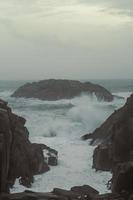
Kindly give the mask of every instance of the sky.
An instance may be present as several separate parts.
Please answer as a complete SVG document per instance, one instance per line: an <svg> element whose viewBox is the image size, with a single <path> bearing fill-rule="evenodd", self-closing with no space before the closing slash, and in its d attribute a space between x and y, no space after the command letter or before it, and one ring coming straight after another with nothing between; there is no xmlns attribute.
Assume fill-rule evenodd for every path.
<svg viewBox="0 0 133 200"><path fill-rule="evenodd" d="M133 78L133 0L0 0L0 80L19 80L57 78L80 79L123 79Z"/></svg>

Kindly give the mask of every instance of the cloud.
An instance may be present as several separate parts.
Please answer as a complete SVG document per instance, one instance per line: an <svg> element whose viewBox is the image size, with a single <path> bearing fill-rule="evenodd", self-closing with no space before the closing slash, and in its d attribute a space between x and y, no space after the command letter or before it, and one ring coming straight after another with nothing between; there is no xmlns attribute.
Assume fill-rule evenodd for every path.
<svg viewBox="0 0 133 200"><path fill-rule="evenodd" d="M108 10L108 8L103 4L99 4L99 2L94 0L97 4L93 2L93 4L88 3L86 6L85 1L80 2L79 0L63 0L44 0L29 0L28 2L25 0L21 1L13 0L6 0L0 4L1 9L2 7L2 11L0 14L0 21L5 28L7 32L16 38L19 37L23 39L35 42L46 42L46 40L55 40L59 43L61 43L64 45L70 45L70 44L88 47L104 46L112 44L112 40L108 40L104 35L110 35L110 39L112 37L115 42L115 35L118 30L122 30L126 28L132 22L132 18L129 16L125 16L116 10L112 9ZM92 2L91 0L87 2Z"/></svg>
<svg viewBox="0 0 133 200"><path fill-rule="evenodd" d="M122 14L129 16L133 16L133 1L131 0L98 0L100 1L96 0L79 0L80 3L86 4L99 5L97 4L102 5L106 7L106 11L107 11L113 14L113 13L116 14L116 13L121 15Z"/></svg>
<svg viewBox="0 0 133 200"><path fill-rule="evenodd" d="M0 2L0 44L0 66L4 66L1 72L1 77L21 78L22 75L25 79L38 77L43 78L43 76L50 77L54 76L59 77L63 76L79 78L81 76L86 78L89 76L97 77L116 76L117 72L121 71L121 76L125 75L124 68L126 65L127 77L133 73L132 67L133 63L132 60L133 42L132 38L133 32L132 2L128 0L47 0L25 0L21 1L15 0L5 0Z"/></svg>

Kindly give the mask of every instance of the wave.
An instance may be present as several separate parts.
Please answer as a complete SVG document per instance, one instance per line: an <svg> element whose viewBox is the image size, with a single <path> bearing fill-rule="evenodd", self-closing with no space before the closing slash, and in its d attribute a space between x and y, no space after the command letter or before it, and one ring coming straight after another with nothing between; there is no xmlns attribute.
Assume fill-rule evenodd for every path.
<svg viewBox="0 0 133 200"><path fill-rule="evenodd" d="M35 99L15 98L10 98L10 103L13 108L14 112L20 114L27 119L27 126L30 131L31 137L35 136L52 137L58 136L65 137L75 137L79 138L82 134L86 133L91 132L103 122L115 109L124 103L124 99L116 99L112 102L98 101L95 95L93 96L86 95L82 95L69 100L49 101L43 101Z"/></svg>
<svg viewBox="0 0 133 200"><path fill-rule="evenodd" d="M10 97L13 92L12 90L3 90L5 89L2 90L1 88L0 93L0 98L6 99L6 100Z"/></svg>
<svg viewBox="0 0 133 200"><path fill-rule="evenodd" d="M122 98L127 99L133 92L116 92L118 93L113 93L113 95L115 95L119 97L124 97Z"/></svg>
<svg viewBox="0 0 133 200"><path fill-rule="evenodd" d="M13 92L8 90L9 91L4 91L0 92L0 97L2 97L8 101L14 112L26 118L27 122L26 126L27 126L30 132L31 137L35 136L52 137L58 136L65 137L75 137L79 138L82 135L92 131L96 128L116 109L123 105L126 99L119 99L115 98L113 102L109 102L99 101L95 95L91 96L82 94L81 96L72 99L53 101L44 101L36 99L14 98L9 95ZM114 93L114 95L118 95L123 97L127 97L131 93Z"/></svg>

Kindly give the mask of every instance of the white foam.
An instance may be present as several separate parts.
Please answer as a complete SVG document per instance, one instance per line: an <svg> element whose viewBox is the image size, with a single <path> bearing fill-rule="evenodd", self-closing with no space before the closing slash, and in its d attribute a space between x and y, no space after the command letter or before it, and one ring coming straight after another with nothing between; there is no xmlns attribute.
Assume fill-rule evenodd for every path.
<svg viewBox="0 0 133 200"><path fill-rule="evenodd" d="M106 184L111 177L111 174L107 172L95 172L95 171L92 167L92 155L94 148L95 147L89 146L88 147L88 143L78 140L72 140L70 141L69 139L61 138L56 139L54 138L48 139L40 137L41 138L32 138L34 142L43 142L47 144L48 145L52 145L52 147L57 149L59 152L59 161L58 166L54 167L52 167L50 171L42 175L35 176L35 181L31 189L29 189L38 192L45 192L52 191L53 188L57 187L65 189L69 189L74 186L77 185L82 185L86 184L90 185L98 190L102 193L107 191ZM18 181L17 181L12 192L20 192L25 189L27 189L22 186L18 187Z"/></svg>
<svg viewBox="0 0 133 200"><path fill-rule="evenodd" d="M6 99L14 92L11 90L3 90L5 91L0 91L0 98Z"/></svg>
<svg viewBox="0 0 133 200"><path fill-rule="evenodd" d="M120 97L124 97L122 98L126 99L133 93L131 92L119 92L115 93L112 94L116 95Z"/></svg>
<svg viewBox="0 0 133 200"><path fill-rule="evenodd" d="M14 113L15 112L21 115L27 119L27 126L30 131L30 136L54 136L73 137L77 136L78 138L83 134L92 131L97 127L113 112L114 108L111 103L100 102L95 98L90 97L86 95L82 95L82 96L69 100L64 100L49 102L49 106L50 105L53 107L54 104L62 106L60 108L59 106L54 109L44 109L45 105L47 108L48 102L32 99L14 99L15 103L13 102L12 101L12 105L14 109ZM74 105L72 106L68 106L67 108L67 105ZM34 109L37 108L39 109Z"/></svg>

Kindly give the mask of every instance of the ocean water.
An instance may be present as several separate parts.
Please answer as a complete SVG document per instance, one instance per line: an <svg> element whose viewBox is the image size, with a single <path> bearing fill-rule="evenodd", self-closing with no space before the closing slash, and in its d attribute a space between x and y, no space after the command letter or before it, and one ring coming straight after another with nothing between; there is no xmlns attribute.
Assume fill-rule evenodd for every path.
<svg viewBox="0 0 133 200"><path fill-rule="evenodd" d="M25 117L27 121L26 125L30 133L30 140L33 142L43 143L51 147L56 149L59 153L59 161L57 167L51 167L50 171L42 175L35 176L35 181L32 186L31 190L41 192L46 192L51 191L54 187L58 187L66 189L69 189L73 186L86 184L90 185L98 190L102 193L107 192L107 188L106 184L111 177L111 173L107 172L96 172L92 167L92 161L93 151L95 147L88 144L88 141L84 141L80 140L80 137L85 134L91 132L101 124L102 124L107 117L117 109L121 107L125 102L127 97L132 93L133 89L133 80L93 80L94 83L98 83L104 86L109 89L116 95L123 97L123 99L116 99L112 102L99 102L95 96L91 97L87 95L82 95L78 97L68 100L50 101L43 101L35 99L15 98L9 97L15 90L17 88L25 83L25 81L0 81L0 97L8 102L14 112L19 115ZM28 189L20 185L17 179L14 187L10 192L20 192L26 189Z"/></svg>

